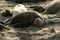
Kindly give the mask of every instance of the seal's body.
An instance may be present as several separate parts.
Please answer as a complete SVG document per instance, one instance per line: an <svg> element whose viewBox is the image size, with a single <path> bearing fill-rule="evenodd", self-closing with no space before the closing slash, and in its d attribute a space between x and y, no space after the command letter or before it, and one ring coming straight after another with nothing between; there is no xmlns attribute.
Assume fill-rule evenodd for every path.
<svg viewBox="0 0 60 40"><path fill-rule="evenodd" d="M25 26L26 28L28 25L35 25L35 26L38 26L38 25L41 26L44 23L44 19L42 18L43 16L40 13L37 12L24 12L19 14L19 15L17 15L11 19L10 25L17 26L18 27L18 26L21 27L21 28ZM37 21L40 21L37 23ZM37 25L37 24L39 24ZM36 19L37 19L37 20Z"/></svg>
<svg viewBox="0 0 60 40"><path fill-rule="evenodd" d="M46 12L44 13L50 14L54 14L60 10L60 0L53 0L51 3L47 4L46 8Z"/></svg>

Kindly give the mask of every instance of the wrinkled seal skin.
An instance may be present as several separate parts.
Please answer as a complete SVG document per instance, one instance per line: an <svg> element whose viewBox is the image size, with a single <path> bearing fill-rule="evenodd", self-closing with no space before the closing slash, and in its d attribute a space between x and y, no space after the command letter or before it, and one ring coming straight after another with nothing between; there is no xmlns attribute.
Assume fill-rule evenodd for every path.
<svg viewBox="0 0 60 40"><path fill-rule="evenodd" d="M46 8L46 12L44 13L50 14L54 14L60 10L60 0L53 0L51 3L47 4Z"/></svg>
<svg viewBox="0 0 60 40"><path fill-rule="evenodd" d="M45 20L41 17L43 17L40 13L36 12L24 12L22 13L21 13L18 15L12 18L10 22L10 25L13 25L14 27L18 27L22 28L27 27L30 25L33 25L33 23L36 18L40 18L41 20L42 21L43 21L40 26L43 25L44 21ZM36 22L35 21L35 23L36 23ZM40 22L39 21L39 23L40 23Z"/></svg>

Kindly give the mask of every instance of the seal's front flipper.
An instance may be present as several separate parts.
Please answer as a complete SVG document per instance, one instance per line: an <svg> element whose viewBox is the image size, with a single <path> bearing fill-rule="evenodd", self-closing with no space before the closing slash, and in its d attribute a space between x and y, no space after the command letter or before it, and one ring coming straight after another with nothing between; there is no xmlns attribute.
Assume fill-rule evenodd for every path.
<svg viewBox="0 0 60 40"><path fill-rule="evenodd" d="M44 22L42 19L38 18L36 18L33 23L34 26L41 26L45 23Z"/></svg>

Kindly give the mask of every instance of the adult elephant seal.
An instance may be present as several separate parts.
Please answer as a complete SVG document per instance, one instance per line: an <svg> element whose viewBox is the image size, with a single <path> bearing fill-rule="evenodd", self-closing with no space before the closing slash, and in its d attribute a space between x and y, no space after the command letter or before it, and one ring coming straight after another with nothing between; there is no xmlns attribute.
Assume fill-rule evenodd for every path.
<svg viewBox="0 0 60 40"><path fill-rule="evenodd" d="M22 4L18 4L14 7L13 12L13 17L23 12L27 12L28 11L26 7L24 7L26 6Z"/></svg>
<svg viewBox="0 0 60 40"><path fill-rule="evenodd" d="M34 11L30 12L26 12L20 13L20 14L15 16L14 18L13 16L10 22L10 26L11 25L17 28L20 27L21 28L25 28L31 25L36 26L42 26L44 22L43 16L39 13Z"/></svg>

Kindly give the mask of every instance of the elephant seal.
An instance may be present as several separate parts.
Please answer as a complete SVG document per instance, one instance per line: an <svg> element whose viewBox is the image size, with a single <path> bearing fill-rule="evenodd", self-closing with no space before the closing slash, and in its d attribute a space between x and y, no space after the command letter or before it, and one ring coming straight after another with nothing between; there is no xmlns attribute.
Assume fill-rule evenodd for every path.
<svg viewBox="0 0 60 40"><path fill-rule="evenodd" d="M50 14L54 14L59 11L59 13L60 13L59 9L60 11L60 0L53 0L52 2L47 4L46 7L46 12L44 13Z"/></svg>
<svg viewBox="0 0 60 40"><path fill-rule="evenodd" d="M15 16L14 18L13 16L9 24L12 25L17 28L19 27L20 28L25 28L29 26L29 25L38 26L42 26L44 22L43 14L42 16L40 13L33 11L29 12L25 12L21 13L20 14Z"/></svg>
<svg viewBox="0 0 60 40"><path fill-rule="evenodd" d="M29 8L33 8L33 10L38 12L41 13L45 11L45 9L43 7L39 6L32 6Z"/></svg>
<svg viewBox="0 0 60 40"><path fill-rule="evenodd" d="M13 17L23 12L27 12L27 7L26 9L25 5L22 4L18 4L14 7L13 12Z"/></svg>

